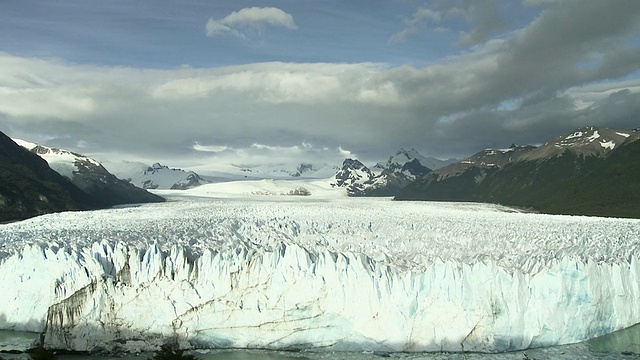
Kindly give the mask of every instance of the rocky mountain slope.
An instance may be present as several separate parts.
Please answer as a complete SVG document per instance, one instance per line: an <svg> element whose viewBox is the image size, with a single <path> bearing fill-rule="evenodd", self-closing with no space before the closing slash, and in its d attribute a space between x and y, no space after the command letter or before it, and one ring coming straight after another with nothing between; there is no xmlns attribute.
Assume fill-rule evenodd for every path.
<svg viewBox="0 0 640 360"><path fill-rule="evenodd" d="M331 187L341 187L346 188L348 196L366 196L368 192L377 189L382 186L377 176L372 173L370 169L357 159L348 158L344 160L341 168L339 169L331 180Z"/></svg>
<svg viewBox="0 0 640 360"><path fill-rule="evenodd" d="M425 158L414 150L408 152L401 150L390 157L386 163L379 163L374 166L374 172L358 160L350 159L346 159L341 167L331 181L331 186L345 187L349 196L392 196L396 194L406 185L432 171L422 164L420 159Z"/></svg>
<svg viewBox="0 0 640 360"><path fill-rule="evenodd" d="M52 212L95 209L102 206L99 200L81 190L60 174L49 167L48 163L40 157L20 146L0 131L0 222L20 220Z"/></svg>
<svg viewBox="0 0 640 360"><path fill-rule="evenodd" d="M97 161L83 155L66 150L48 147L16 139L17 143L46 160L50 167L69 180L80 189L98 199L102 205L106 207L123 204L136 203L160 202L165 200L161 197L150 193L127 182L118 178L109 172Z"/></svg>
<svg viewBox="0 0 640 360"><path fill-rule="evenodd" d="M512 151L500 150L485 150L464 161L435 171L407 186L396 196L396 200L433 200L489 202L528 208L542 212L555 213L606 216L640 217L640 132L588 127L558 137L539 147L511 147Z"/></svg>

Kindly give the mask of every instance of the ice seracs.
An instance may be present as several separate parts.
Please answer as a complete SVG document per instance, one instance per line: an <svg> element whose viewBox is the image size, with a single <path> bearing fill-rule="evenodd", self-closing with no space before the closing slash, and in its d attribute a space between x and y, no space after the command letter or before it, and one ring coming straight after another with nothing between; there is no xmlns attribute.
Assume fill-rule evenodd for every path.
<svg viewBox="0 0 640 360"><path fill-rule="evenodd" d="M255 195L251 188L289 188L280 181L225 184L211 184L184 191L162 191L171 202L90 212L47 215L19 223L0 225L0 276L1 288L0 328L43 331L46 346L83 350L151 349L170 337L177 337L183 347L220 347L394 351L505 351L575 342L640 323L640 264L638 260L640 222L632 220L523 214L497 205L436 203L401 203L383 199L348 199L339 191L327 187L325 197L303 197ZM222 192L233 188L239 196L223 196ZM296 182L309 188L320 183Z"/></svg>

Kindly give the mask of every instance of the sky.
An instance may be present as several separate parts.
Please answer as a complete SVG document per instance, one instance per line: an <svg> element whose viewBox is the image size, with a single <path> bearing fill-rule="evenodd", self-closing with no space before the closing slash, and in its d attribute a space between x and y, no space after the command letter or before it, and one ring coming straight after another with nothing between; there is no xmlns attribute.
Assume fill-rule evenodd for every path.
<svg viewBox="0 0 640 360"><path fill-rule="evenodd" d="M241 167L322 162L339 165L345 157L354 157L370 164L382 161L401 148L414 148L426 156L463 158L489 147L507 147L514 144L540 144L583 125L629 129L640 127L640 1L634 0L278 0L270 1L108 0L0 0L0 131L17 138L76 151L104 161L125 160L161 163L186 168L211 164L228 164Z"/></svg>

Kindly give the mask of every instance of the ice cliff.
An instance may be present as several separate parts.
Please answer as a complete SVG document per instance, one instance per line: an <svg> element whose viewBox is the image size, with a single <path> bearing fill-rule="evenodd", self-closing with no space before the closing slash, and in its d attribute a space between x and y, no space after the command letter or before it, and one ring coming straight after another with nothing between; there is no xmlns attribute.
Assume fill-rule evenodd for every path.
<svg viewBox="0 0 640 360"><path fill-rule="evenodd" d="M500 351L572 343L640 323L640 267L637 252L640 223L635 220L602 219L509 213L500 208L481 205L399 204L388 201L367 199L318 203L306 201L178 201L90 213L49 215L28 221L0 226L1 252L0 328L43 332L46 346L79 350L136 350L157 347L166 337L177 337L184 347L225 347L295 349L314 347L341 350L422 351Z"/></svg>

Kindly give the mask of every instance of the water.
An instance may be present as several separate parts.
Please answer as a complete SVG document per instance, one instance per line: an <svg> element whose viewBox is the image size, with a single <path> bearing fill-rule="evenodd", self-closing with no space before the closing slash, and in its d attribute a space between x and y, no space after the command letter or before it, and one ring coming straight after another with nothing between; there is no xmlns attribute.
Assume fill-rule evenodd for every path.
<svg viewBox="0 0 640 360"><path fill-rule="evenodd" d="M630 328L584 342L576 344L507 353L491 354L467 353L382 353L360 352L312 352L308 351L294 352L251 350L211 350L194 352L198 359L205 360L331 360L335 359L352 360L382 359L386 358L408 360L487 360L491 359L502 360L521 360L528 359L532 360L561 359L571 360L578 359L601 359L605 360L624 359L632 359L637 360L640 356L640 324ZM33 342L38 339L38 334L24 332L0 331L0 351L15 350L24 350L30 347ZM81 359L96 360L137 360L151 358L152 353L137 355L129 355L121 357L109 356L77 356L68 355L59 357L60 360L77 360ZM27 354L10 354L4 353L0 355L2 359L30 359Z"/></svg>

